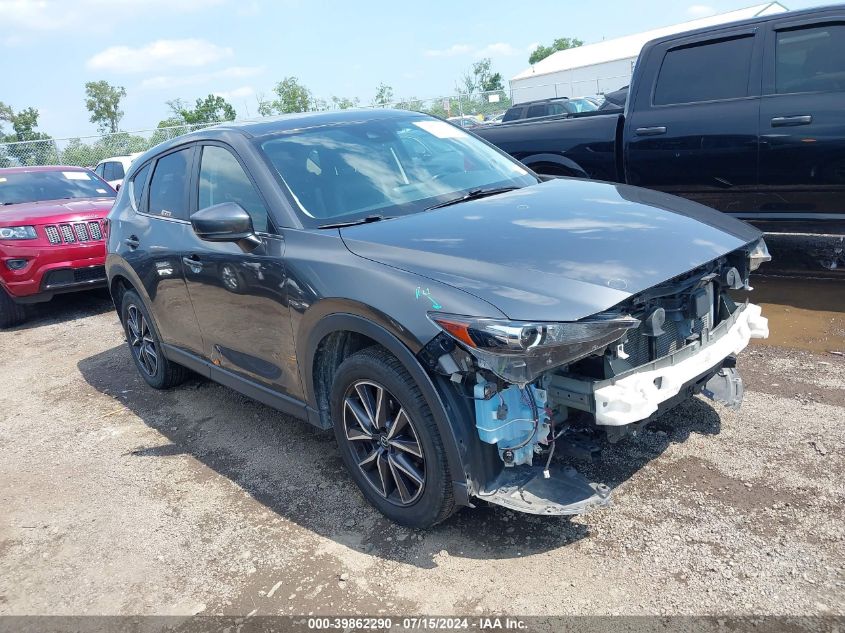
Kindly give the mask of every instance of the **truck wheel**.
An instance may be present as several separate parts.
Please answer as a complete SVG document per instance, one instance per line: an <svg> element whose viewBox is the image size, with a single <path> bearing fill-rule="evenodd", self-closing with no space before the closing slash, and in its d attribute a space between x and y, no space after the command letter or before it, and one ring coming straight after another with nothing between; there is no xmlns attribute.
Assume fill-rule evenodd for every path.
<svg viewBox="0 0 845 633"><path fill-rule="evenodd" d="M140 375L151 387L158 389L167 389L183 382L187 378L188 370L184 367L168 360L162 352L160 340L145 307L136 293L130 289L123 296L121 306L121 318L133 360Z"/></svg>
<svg viewBox="0 0 845 633"><path fill-rule="evenodd" d="M331 395L331 411L334 429L341 455L353 479L369 502L387 517L399 524L414 528L427 528L445 519L453 513L455 505L443 442L431 413L419 388L401 363L384 348L376 346L355 353L340 365L333 381Z"/></svg>
<svg viewBox="0 0 845 633"><path fill-rule="evenodd" d="M25 306L16 303L10 296L4 288L0 287L0 328L7 328L12 327L24 322L26 318L26 311Z"/></svg>

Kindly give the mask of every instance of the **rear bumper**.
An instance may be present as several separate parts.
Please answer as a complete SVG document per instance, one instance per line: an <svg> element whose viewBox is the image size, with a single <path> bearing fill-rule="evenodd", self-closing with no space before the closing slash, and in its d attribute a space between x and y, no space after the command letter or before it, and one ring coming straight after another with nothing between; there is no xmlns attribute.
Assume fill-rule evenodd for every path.
<svg viewBox="0 0 845 633"><path fill-rule="evenodd" d="M35 303L50 300L54 294L83 290L106 285L106 277L104 268L105 258L105 247L103 242L57 247L31 247L11 245L7 242L0 245L0 282L14 300L19 303ZM19 270L10 270L7 264L8 260L26 260L25 266Z"/></svg>

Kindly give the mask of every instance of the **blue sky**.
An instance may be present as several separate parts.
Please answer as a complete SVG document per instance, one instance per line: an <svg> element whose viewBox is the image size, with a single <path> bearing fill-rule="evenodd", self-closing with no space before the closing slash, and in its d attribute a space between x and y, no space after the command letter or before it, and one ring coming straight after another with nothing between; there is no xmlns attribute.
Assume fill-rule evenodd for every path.
<svg viewBox="0 0 845 633"><path fill-rule="evenodd" d="M59 138L97 133L84 106L84 82L103 79L126 88L122 130L147 129L167 116L166 101L177 97L191 101L211 93L223 94L234 105L240 117L256 114L256 94L269 94L274 84L285 76L295 75L319 97L357 97L368 104L381 81L393 86L396 98L428 98L451 93L459 76L481 57L492 57L493 67L507 79L527 67L528 53L536 43L548 44L557 37L578 37L590 43L757 4L754 0L631 1L619 0L534 0L528 4L510 0L401 2L302 0L0 0L0 99L18 109L33 105L41 111L40 130ZM791 10L819 4L812 0L782 0Z"/></svg>

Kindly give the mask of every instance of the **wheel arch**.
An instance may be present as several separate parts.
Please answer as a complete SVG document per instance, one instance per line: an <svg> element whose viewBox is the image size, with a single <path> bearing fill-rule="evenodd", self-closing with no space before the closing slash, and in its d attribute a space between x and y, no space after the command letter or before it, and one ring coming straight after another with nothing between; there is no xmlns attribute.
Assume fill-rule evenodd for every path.
<svg viewBox="0 0 845 633"><path fill-rule="evenodd" d="M583 168L570 158L551 153L542 153L526 156L521 158L521 162L534 171L540 174L562 176L569 176L581 178L589 178L589 176ZM559 173L550 173L549 168L550 168Z"/></svg>
<svg viewBox="0 0 845 633"><path fill-rule="evenodd" d="M439 432L443 441L457 503L464 505L468 503L466 455L468 448L468 440L459 421L451 420L442 394L407 344L397 336L394 328L400 324L385 325L360 314L349 312L334 312L325 315L316 322L305 337L298 339L298 357L302 359L300 371L309 407L317 412L322 426L331 426L328 402L332 379L337 368L344 359L356 351L372 345L382 346L399 360L419 387L431 411Z"/></svg>

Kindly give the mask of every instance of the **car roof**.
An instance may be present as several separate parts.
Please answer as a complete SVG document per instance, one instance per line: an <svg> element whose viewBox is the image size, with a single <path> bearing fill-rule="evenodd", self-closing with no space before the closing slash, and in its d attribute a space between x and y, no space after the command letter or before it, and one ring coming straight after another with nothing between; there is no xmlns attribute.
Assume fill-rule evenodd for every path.
<svg viewBox="0 0 845 633"><path fill-rule="evenodd" d="M649 41L644 48L690 36L702 34L717 33L722 30L765 23L774 20L790 19L800 18L804 16L845 11L845 3L826 6L818 6L806 9L770 14L733 22L726 23L663 36Z"/></svg>
<svg viewBox="0 0 845 633"><path fill-rule="evenodd" d="M248 138L261 138L296 130L313 129L348 123L364 122L368 121L434 118L428 115L414 111L383 108L357 108L344 110L287 114L246 121L223 123L187 133L166 141L150 149L132 163L133 169L137 165L143 165L150 158L170 149L187 143L206 140L224 140L232 134L239 134Z"/></svg>
<svg viewBox="0 0 845 633"><path fill-rule="evenodd" d="M568 97L551 97L553 98L538 99L529 101L521 102L517 104L514 104L510 107L521 107L554 102L561 101L568 101L571 99Z"/></svg>
<svg viewBox="0 0 845 633"><path fill-rule="evenodd" d="M409 118L417 118L427 116L413 111L382 108L357 108L344 110L287 114L250 121L246 121L222 124L192 133L188 135L200 135L204 132L211 130L238 130L251 137L259 137L299 129L328 126L344 123Z"/></svg>
<svg viewBox="0 0 845 633"><path fill-rule="evenodd" d="M47 166L24 166L18 167L0 168L0 173L14 173L37 172L62 171L90 171L86 168L77 166L49 165Z"/></svg>

